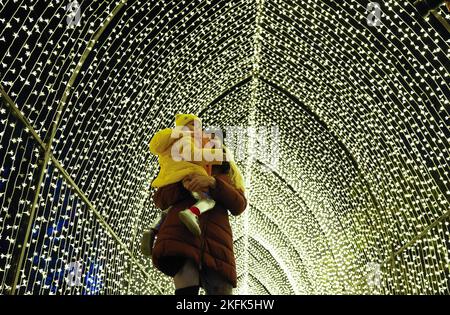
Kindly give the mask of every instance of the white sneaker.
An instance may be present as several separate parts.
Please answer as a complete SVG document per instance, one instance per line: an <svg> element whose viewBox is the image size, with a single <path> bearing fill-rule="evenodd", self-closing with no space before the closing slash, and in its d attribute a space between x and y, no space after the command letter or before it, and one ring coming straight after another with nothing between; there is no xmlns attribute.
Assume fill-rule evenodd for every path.
<svg viewBox="0 0 450 315"><path fill-rule="evenodd" d="M191 232L192 233L196 236L200 236L201 235L201 231L200 229L198 216L194 214L191 210L187 209L180 211L178 215L180 219Z"/></svg>

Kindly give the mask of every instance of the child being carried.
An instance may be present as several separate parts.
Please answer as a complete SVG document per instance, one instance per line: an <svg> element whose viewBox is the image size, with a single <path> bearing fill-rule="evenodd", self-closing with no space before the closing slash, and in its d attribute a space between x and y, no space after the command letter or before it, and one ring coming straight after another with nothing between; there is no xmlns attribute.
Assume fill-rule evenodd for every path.
<svg viewBox="0 0 450 315"><path fill-rule="evenodd" d="M151 185L158 188L184 180L189 175L195 174L211 176L212 165L221 165L223 160L223 149L220 143L216 142L212 139L204 138L200 119L194 115L190 114L177 114L175 117L175 129L169 128L161 130L154 135L149 145L151 153L158 156L160 168L159 174L154 180ZM198 191L191 194L198 201L189 208L179 212L179 218L194 235L199 236L201 233L198 217L203 213L211 209L215 206L215 201L205 192ZM154 228L158 228L162 220L160 220Z"/></svg>

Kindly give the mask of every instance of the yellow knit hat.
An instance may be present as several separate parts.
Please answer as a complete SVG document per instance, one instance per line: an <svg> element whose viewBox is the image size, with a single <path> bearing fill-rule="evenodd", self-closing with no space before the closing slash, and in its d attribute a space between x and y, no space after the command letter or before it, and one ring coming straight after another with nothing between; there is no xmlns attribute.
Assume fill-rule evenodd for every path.
<svg viewBox="0 0 450 315"><path fill-rule="evenodd" d="M200 122L201 122L200 118L192 114L176 114L175 117L175 126L184 126L193 120L197 120Z"/></svg>

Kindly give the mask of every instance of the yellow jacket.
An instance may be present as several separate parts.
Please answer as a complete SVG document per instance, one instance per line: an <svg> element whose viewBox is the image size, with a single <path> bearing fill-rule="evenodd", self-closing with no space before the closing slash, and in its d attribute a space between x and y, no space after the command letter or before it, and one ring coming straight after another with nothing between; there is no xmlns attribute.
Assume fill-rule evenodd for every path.
<svg viewBox="0 0 450 315"><path fill-rule="evenodd" d="M221 161L208 161L204 160L205 153L214 157L218 150L222 151L222 149L208 149L202 148L201 161L193 161L194 150L198 150L194 144L193 139L189 136L184 136L178 139L171 137L173 131L170 127L157 132L150 141L149 147L152 154L157 155L160 167L159 175L152 182L151 186L157 188L181 181L187 174L193 174L208 175L205 166L209 164L221 164ZM175 161L171 155L172 145L178 140L185 141L190 145L192 157L191 161Z"/></svg>

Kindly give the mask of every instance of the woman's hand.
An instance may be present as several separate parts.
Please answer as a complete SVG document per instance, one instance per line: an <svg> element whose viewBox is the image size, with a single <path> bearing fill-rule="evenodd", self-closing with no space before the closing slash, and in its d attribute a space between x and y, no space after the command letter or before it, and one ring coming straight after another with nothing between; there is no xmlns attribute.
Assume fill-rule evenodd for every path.
<svg viewBox="0 0 450 315"><path fill-rule="evenodd" d="M209 188L214 188L216 184L216 181L214 177L210 176L200 175L196 174L186 175L182 182L183 186L188 190L194 192L208 192Z"/></svg>

